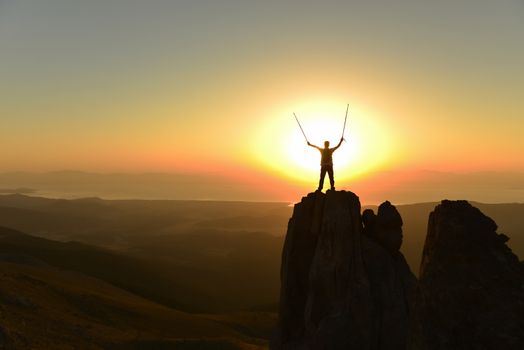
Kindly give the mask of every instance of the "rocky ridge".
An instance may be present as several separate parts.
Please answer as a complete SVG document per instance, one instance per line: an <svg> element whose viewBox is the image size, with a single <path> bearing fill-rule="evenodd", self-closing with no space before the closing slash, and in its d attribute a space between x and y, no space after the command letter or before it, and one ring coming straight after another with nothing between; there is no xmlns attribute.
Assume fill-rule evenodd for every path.
<svg viewBox="0 0 524 350"><path fill-rule="evenodd" d="M419 292L416 299L409 348L415 350L435 349L524 349L524 269L518 258L506 245L509 238L503 234L498 234L496 223L466 201L449 201L445 200L430 214L427 233L420 270Z"/></svg>
<svg viewBox="0 0 524 350"><path fill-rule="evenodd" d="M394 206L387 201L380 205L377 213L367 209L360 215L360 201L354 193L343 191L311 192L296 205L289 223L282 255L280 308L279 319L271 344L271 349L409 349L413 350L460 349L524 349L524 266L506 245L508 237L497 233L496 223L465 201L442 201L430 215L420 272L420 282L413 276L400 250L402 242L402 218Z"/></svg>

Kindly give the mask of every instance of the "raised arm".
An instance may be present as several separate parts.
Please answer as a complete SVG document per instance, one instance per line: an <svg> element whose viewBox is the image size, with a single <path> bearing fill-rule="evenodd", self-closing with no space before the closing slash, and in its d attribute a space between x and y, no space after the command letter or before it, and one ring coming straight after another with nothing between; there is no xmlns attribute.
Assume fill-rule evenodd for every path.
<svg viewBox="0 0 524 350"><path fill-rule="evenodd" d="M313 147L319 150L321 150L321 148L317 146L312 144L308 141L307 143L309 147L310 146Z"/></svg>
<svg viewBox="0 0 524 350"><path fill-rule="evenodd" d="M333 151L339 148L344 140L343 136L340 140L339 144L333 148Z"/></svg>

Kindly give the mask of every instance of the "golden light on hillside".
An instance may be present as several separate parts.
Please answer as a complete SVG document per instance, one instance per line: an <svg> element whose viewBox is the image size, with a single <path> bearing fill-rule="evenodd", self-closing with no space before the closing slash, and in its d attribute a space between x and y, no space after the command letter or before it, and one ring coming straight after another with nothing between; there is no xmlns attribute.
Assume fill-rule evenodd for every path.
<svg viewBox="0 0 524 350"><path fill-rule="evenodd" d="M317 149L308 146L294 117L292 108L284 108L273 114L273 118L268 118L266 124L259 127L258 136L254 139L253 146L258 160L271 170L298 181L310 182L318 177L320 166L320 153ZM378 117L360 108L350 105L344 137L346 140L333 155L335 175L338 180L350 179L361 176L392 161L393 147L388 136L387 130L382 126ZM335 147L341 139L344 121L345 107L344 103L309 103L294 107L297 115L308 139L312 144L323 147L326 140L330 142L330 147Z"/></svg>

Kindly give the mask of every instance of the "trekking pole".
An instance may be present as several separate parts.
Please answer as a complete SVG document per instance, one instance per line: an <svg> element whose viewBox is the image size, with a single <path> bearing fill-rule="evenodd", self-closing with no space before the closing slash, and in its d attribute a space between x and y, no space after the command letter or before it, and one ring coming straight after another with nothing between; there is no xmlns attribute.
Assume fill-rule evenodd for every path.
<svg viewBox="0 0 524 350"><path fill-rule="evenodd" d="M345 128L346 124L348 111L349 107L349 104L347 104L347 107L345 117L343 129L342 135L342 139L344 136Z"/></svg>
<svg viewBox="0 0 524 350"><path fill-rule="evenodd" d="M307 143L309 144L309 142L306 136L298 119L295 113L293 111L293 114L298 124Z"/></svg>

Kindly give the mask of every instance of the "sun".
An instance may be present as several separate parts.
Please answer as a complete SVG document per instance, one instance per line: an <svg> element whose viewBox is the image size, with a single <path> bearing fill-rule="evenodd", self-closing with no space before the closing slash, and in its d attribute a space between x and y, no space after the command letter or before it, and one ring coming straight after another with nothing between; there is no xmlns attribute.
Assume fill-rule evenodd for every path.
<svg viewBox="0 0 524 350"><path fill-rule="evenodd" d="M301 124L310 143L323 148L325 140L330 142L330 148L335 147L339 142L342 137L343 119L336 120L330 117L322 118L309 117L307 118L302 118ZM320 152L316 149L312 147L308 147L305 139L301 133L292 132L287 139L287 144L284 148L286 153L286 158L289 159L293 166L304 171L318 171L320 160ZM355 147L347 142L343 142L333 155L333 160L338 167L346 167L355 156Z"/></svg>
<svg viewBox="0 0 524 350"><path fill-rule="evenodd" d="M258 130L258 136L253 141L254 151L259 162L284 176L298 181L309 182L317 178L320 170L320 152L313 147L309 147L293 115L293 110L290 108L285 111L279 111ZM335 177L340 180L353 178L366 173L385 163L391 158L392 148L386 130L381 125L379 117L368 112L361 108L356 108L350 104L344 136L345 140L333 154ZM316 104L309 103L302 106L295 107L297 116L309 142L320 147L324 147L324 141L330 141L330 149L338 144L342 136L346 107L344 103Z"/></svg>

